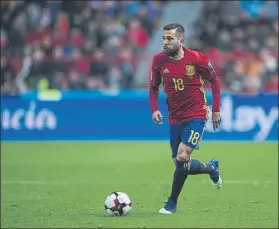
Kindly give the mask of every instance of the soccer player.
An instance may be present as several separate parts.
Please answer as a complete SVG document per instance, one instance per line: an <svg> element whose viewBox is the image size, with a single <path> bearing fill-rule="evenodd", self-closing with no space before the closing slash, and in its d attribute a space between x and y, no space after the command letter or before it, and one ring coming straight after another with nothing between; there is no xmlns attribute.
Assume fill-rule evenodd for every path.
<svg viewBox="0 0 279 229"><path fill-rule="evenodd" d="M214 188L220 189L222 184L222 180L219 174L219 160L213 159L206 164L196 159L191 159L192 151L197 148L203 134L208 117L209 110L206 99L205 92L203 88L204 79L211 83L213 97L212 118L214 131L218 127L221 121L220 110L220 81L208 59L203 53L189 49L184 47L184 27L176 22L163 27L163 38L164 52L154 55L150 77L149 94L149 100L152 114L152 118L155 124L162 124L162 115L157 106L158 102L159 87L162 82L163 88L167 96L169 132L172 157L175 165L175 169L172 186L171 195L163 208L158 211L162 214L173 214L177 208L177 201L186 179L188 175L204 174L208 174Z"/></svg>

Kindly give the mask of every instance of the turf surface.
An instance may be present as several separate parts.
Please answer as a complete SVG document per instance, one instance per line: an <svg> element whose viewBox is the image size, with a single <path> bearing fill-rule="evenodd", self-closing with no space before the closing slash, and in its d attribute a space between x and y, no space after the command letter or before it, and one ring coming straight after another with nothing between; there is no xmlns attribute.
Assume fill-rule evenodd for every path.
<svg viewBox="0 0 279 229"><path fill-rule="evenodd" d="M166 216L157 213L169 195L174 168L170 155L169 142L108 142L76 143L66 142L64 143L1 143L1 228L42 228L47 227L86 228L179 228L220 227L245 228L249 227L264 228L278 227L278 160L277 143L202 143L199 151L194 152L194 157L206 162L215 157L220 160L220 170L224 183L223 188L218 191L212 188L207 175L189 176L179 199L177 214ZM131 213L124 217L103 217L104 201L107 195L113 191L124 191L131 197L133 204Z"/></svg>

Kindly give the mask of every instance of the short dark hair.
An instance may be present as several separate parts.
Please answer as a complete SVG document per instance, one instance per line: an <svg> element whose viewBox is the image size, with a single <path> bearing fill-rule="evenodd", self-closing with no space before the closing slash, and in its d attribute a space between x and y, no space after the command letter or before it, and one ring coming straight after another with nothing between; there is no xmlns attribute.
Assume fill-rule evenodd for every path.
<svg viewBox="0 0 279 229"><path fill-rule="evenodd" d="M181 24L177 23L170 23L172 24L165 25L163 29L164 30L171 30L175 29L176 31L177 32L182 35L184 35L185 30L183 26Z"/></svg>

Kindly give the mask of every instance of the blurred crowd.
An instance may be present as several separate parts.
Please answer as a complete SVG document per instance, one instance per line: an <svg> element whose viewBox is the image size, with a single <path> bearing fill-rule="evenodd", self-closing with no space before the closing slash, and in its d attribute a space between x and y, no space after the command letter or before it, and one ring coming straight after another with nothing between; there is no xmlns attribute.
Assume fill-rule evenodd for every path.
<svg viewBox="0 0 279 229"><path fill-rule="evenodd" d="M1 94L14 94L23 93L39 86L65 90L70 89L103 89L134 88L133 80L136 69L138 58L146 47L154 30L158 25L165 1L65 1L1 1Z"/></svg>
<svg viewBox="0 0 279 229"><path fill-rule="evenodd" d="M65 90L72 89L124 89L135 88L134 79L137 65L155 30L160 27L161 15L167 3L163 1L61 1L28 1L1 1L1 95L14 95L38 88L48 87ZM206 52L221 79L223 90L238 93L278 92L278 1L204 1L203 11L194 27L194 36L187 41L187 47Z"/></svg>
<svg viewBox="0 0 279 229"><path fill-rule="evenodd" d="M195 28L195 36L189 40L189 44L192 48L200 50L206 53L211 61L222 81L222 89L229 92L254 94L260 92L274 92L278 93L278 1L209 1L205 3L202 15L196 23Z"/></svg>

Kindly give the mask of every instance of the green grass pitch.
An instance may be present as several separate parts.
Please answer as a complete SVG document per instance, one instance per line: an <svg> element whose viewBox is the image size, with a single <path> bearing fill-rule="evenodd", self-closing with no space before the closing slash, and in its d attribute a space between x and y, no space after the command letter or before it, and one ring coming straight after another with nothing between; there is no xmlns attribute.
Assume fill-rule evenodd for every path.
<svg viewBox="0 0 279 229"><path fill-rule="evenodd" d="M256 228L278 228L278 160L277 143L202 143L200 150L194 152L193 157L206 162L215 157L220 160L220 171L224 182L221 190L212 189L208 175L189 176L180 196L176 215L158 215L158 210L162 207L170 192L174 166L170 156L170 150L168 142L107 142L76 143L67 142L63 143L1 143L1 228L19 228L63 228L163 228ZM131 213L124 217L104 217L104 199L113 191L124 191L131 197L133 204Z"/></svg>

